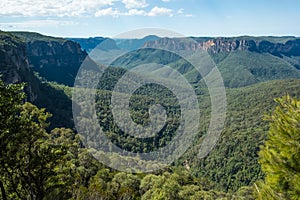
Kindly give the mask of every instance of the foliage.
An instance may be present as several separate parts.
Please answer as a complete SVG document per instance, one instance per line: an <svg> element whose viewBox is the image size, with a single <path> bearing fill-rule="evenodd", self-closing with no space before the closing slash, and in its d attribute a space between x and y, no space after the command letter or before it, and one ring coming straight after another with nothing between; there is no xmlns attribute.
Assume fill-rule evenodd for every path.
<svg viewBox="0 0 300 200"><path fill-rule="evenodd" d="M176 161L171 169L166 169L150 174L129 174L104 167L83 146L77 135L67 128L74 128L71 106L71 87L43 81L39 86L38 97L35 102L40 107L44 107L54 115L50 120L52 124L48 123L50 115L45 109L40 109L29 103L25 103L24 85L7 85L0 81L0 134L1 155L0 186L2 199L145 199L253 199L253 184L266 173L265 182L258 182L255 190L265 199L299 199L299 176L295 172L299 167L299 155L292 152L299 149L298 139L292 140L286 136L298 133L299 103L293 100L279 100L281 111L276 110L274 116L269 118L272 122L270 131L289 133L284 135L271 134L260 153L263 172L259 166L257 153L266 138L269 125L261 119L264 113L272 110L275 105L273 98L289 93L292 96L300 96L299 80L282 80L268 81L275 79L299 78L299 57L283 57L247 51L238 51L212 55L221 72L227 87L228 109L224 131L212 152L202 160L197 159L199 147L208 128L210 113L210 96L199 74L184 60L167 52L150 49L133 52L115 61L114 65L130 68L140 64L154 62L167 64L184 74L194 87L199 98L201 114L201 125L193 144L183 157ZM178 125L180 111L176 97L167 89L154 84L149 84L135 91L130 100L130 115L136 123L144 125L150 122L148 109L153 105L159 103L165 106L167 113L167 124L164 131L159 133L156 138L140 140L126 135L114 122L110 107L111 92L118 80L128 70L115 67L107 69L109 73L104 73L100 82L96 98L98 120L108 136L116 145L133 152L148 152L166 145L171 140ZM47 37L32 33L12 33L22 38L27 38L27 42L39 41L54 42L58 45L65 44L67 40ZM0 31L0 39L1 57L6 52L5 45L14 46L23 43L22 39ZM128 162L140 162L139 158L129 158L116 155L110 162L116 164L122 159ZM254 39L284 42L292 38L268 38ZM82 124L89 125L90 119L82 119ZM30 73L19 73L25 77ZM30 84L38 84L30 80ZM289 118L284 115L289 112ZM275 117L282 117L281 121ZM58 75L51 72L54 77ZM269 139L275 137L274 141Z"/></svg>
<svg viewBox="0 0 300 200"><path fill-rule="evenodd" d="M15 36L14 35L7 32L4 32L0 30L0 47L1 51L5 51L4 50L3 46L5 45L15 47L19 45L20 44L22 44L22 40L19 38Z"/></svg>
<svg viewBox="0 0 300 200"><path fill-rule="evenodd" d="M226 87L236 88L237 87L242 87L269 80L279 79L296 78L300 78L300 72L292 65L284 60L280 58L267 53L260 53L248 51L231 51L221 62L217 62L217 66L221 73ZM218 54L211 56L214 58L220 55Z"/></svg>
<svg viewBox="0 0 300 200"><path fill-rule="evenodd" d="M23 32L13 31L15 32L10 32L10 34L14 35L20 38L25 42L43 41L50 42L58 42L62 44L63 43L67 41L66 39L54 37L47 36L34 32Z"/></svg>
<svg viewBox="0 0 300 200"><path fill-rule="evenodd" d="M265 178L264 182L260 184L261 189L258 190L259 199L291 199L295 200L300 198L300 124L300 102L288 96L284 96L286 97L275 99L278 104L273 114L266 117L267 120L270 121L270 129L268 133L268 137L261 149L259 153L259 162L261 163L262 169L265 173Z"/></svg>
<svg viewBox="0 0 300 200"><path fill-rule="evenodd" d="M182 166L187 159L194 177L204 177L215 183L214 189L225 191L238 191L240 187L252 185L257 180L262 178L263 174L259 165L257 154L260 146L265 139L268 128L268 124L262 120L264 114L272 109L275 105L273 99L286 93L296 96L300 96L299 84L299 80L278 80L274 81L270 81L242 88L231 89L227 89L227 118L223 132L218 142L215 147L209 155L203 159L199 160L197 156L202 140L202 136L207 132L210 114L210 99L207 89L200 87L195 88L199 98L201 114L201 125L192 147L187 151L183 157L174 163L174 166ZM99 123L106 134L114 144L130 151L139 152L147 152L165 145L172 137L173 131L166 131L154 138L147 138L142 140L131 137L123 133L113 120L110 103L111 95L111 91L119 78L126 71L115 68L109 68L107 73L103 73L103 78L99 83L99 90L96 97L97 112ZM130 113L133 120L137 123L146 124L149 120L148 109L153 102L163 104L172 112L180 111L176 106L176 99L172 95L168 94L168 90L164 90L154 85L149 85L136 90L130 99ZM169 118L172 127L176 128L176 115L170 115ZM81 118L80 123L84 124L86 123L91 124L88 118ZM81 112L85 113L84 108Z"/></svg>
<svg viewBox="0 0 300 200"><path fill-rule="evenodd" d="M118 172L105 168L97 161L84 149L79 146L79 138L70 129L62 128L55 128L51 132L47 133L45 129L49 124L46 122L50 114L29 103L23 103L24 95L22 92L24 85L6 85L0 81L1 89L0 103L1 109L1 152L3 156L1 158L1 192L3 200L10 199L181 199L230 199L238 195L221 192L213 191L213 184L204 179L200 179L193 177L189 171L183 168L166 169L161 171L156 174L130 174L122 172Z"/></svg>
<svg viewBox="0 0 300 200"><path fill-rule="evenodd" d="M43 109L39 109L35 106L27 102L23 103L25 96L22 92L24 85L6 85L0 80L0 103L1 111L0 115L1 147L1 180L0 178L3 199L42 199L51 194L52 197L64 198L70 195L71 187L74 183L75 174L72 170L72 163L78 158L79 145L79 141L72 131L67 129L54 129L49 135L45 130L48 125L47 120L51 115ZM66 170L70 174L65 174ZM60 190L63 186L64 190Z"/></svg>
<svg viewBox="0 0 300 200"><path fill-rule="evenodd" d="M206 120L202 121L203 125L198 136L194 142L194 146L174 165L182 165L186 159L188 161L192 172L199 177L205 177L216 183L215 188L219 190L228 191L236 191L243 186L252 185L257 180L263 178L263 173L258 162L258 156L259 146L262 145L266 137L268 129L268 123L262 120L264 114L271 111L275 106L273 99L288 93L292 96L300 96L299 80L280 80L266 82L243 88L233 89L227 89L227 113L225 126L221 136L215 147L208 156L202 159L198 159L197 156L202 140L201 136L207 131ZM202 113L209 117L209 113L205 112L205 107L209 107L210 103L204 103L210 100L203 97L200 102L203 107L201 107Z"/></svg>
<svg viewBox="0 0 300 200"><path fill-rule="evenodd" d="M52 113L53 115L49 120L51 123L48 129L49 130L50 130L56 127L74 128L74 123L72 119L72 108L71 93L72 89L69 87L64 85L60 85L54 82L44 82L44 81L40 83L39 88L39 94L37 98L34 102L37 106L42 108L46 108L48 112Z"/></svg>
<svg viewBox="0 0 300 200"><path fill-rule="evenodd" d="M247 50L243 51L237 51L215 53L211 53L210 55L216 64L222 76L225 87L234 88L243 87L270 80L296 78L300 78L300 71L296 68L299 64L297 58L289 57L283 58L266 53L261 53ZM198 83L202 78L198 71L189 63L179 56L167 51L156 49L146 48L133 51L122 56L115 60L112 64L112 66L117 66L129 69L144 64L155 63L169 66L181 73L190 83ZM163 69L159 68L153 71L157 72L164 73Z"/></svg>

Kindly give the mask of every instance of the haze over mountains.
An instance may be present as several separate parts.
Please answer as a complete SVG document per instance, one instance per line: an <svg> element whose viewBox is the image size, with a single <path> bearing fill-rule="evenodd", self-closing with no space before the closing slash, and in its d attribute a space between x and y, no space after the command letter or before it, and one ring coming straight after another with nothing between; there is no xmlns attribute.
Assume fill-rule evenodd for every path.
<svg viewBox="0 0 300 200"><path fill-rule="evenodd" d="M134 148L128 144L134 140L128 136L118 132L115 124L111 122L111 112L106 104L109 102L110 93L119 78L129 70L139 65L155 62L162 65L168 65L184 75L194 88L199 99L201 111L206 115L202 119L204 124L199 131L192 147L186 152L184 156L174 163L174 166L179 167L188 162L192 176L203 177L214 183L213 188L224 191L235 191L244 186L248 186L263 177L257 158L259 147L266 137L268 127L267 123L261 120L264 114L271 111L274 107L273 99L287 94L300 97L300 39L292 36L284 37L256 37L246 36L227 38L229 37L193 37L193 43L186 43L184 38L161 38L151 35L141 39L115 39L99 37L91 38L56 38L29 32L4 32L0 31L0 73L4 81L8 83L28 82L27 88L28 100L35 103L40 107L44 107L54 115L51 121L53 127L64 127L75 128L72 116L71 92L77 72L84 60L90 55L94 63L99 65L110 64L102 82L99 104L104 105L98 112L102 114L101 122L107 129L116 131L108 133L115 143L134 151L144 152L154 144L165 144L173 136L168 132L144 146L142 142L139 147ZM222 76L226 90L228 101L228 110L224 130L221 137L214 150L204 160L198 160L196 156L203 138L207 131L211 103L208 90L203 83L202 77L192 65L179 56L163 50L159 47L166 47L172 50L195 51L199 49L207 51L217 66ZM141 103L150 104L142 92L134 94L134 116L142 121L141 123L146 123L148 118ZM150 102L158 99L154 94ZM167 105L170 99L166 98ZM122 135L121 139L117 135Z"/></svg>
<svg viewBox="0 0 300 200"><path fill-rule="evenodd" d="M167 49L178 51L179 50L191 50L204 49L209 52L222 74L224 81L226 87L240 87L268 80L287 78L299 78L300 59L299 55L300 45L300 40L295 37L252 37L246 36L230 38L211 38L207 37L201 38L191 38L199 43L197 44L185 44L182 38L159 38L155 36L148 36L141 39L117 39L115 42L110 39L105 40L103 38L97 42L91 42L92 46L86 46L86 41L93 39L71 39L83 45L88 52L95 48L93 57L95 61L104 64L108 64L129 69L140 64L155 62L159 64L168 64L177 69L187 77L192 82L198 82L200 77L194 75L198 72L193 71L192 66L186 66L183 71L179 69L182 65L179 58L174 58L174 55L160 52L159 47L163 47ZM121 55L123 50L127 53L120 58L109 59L109 61L113 60L113 63L106 63L105 59L96 57L102 55L106 58L110 51L114 55ZM149 49L145 50L139 48L152 48L151 54ZM138 53L134 51L138 49ZM138 54L139 57L134 57ZM146 58L141 58L143 55ZM103 40L105 44L102 44Z"/></svg>
<svg viewBox="0 0 300 200"><path fill-rule="evenodd" d="M160 38L156 36L150 36L140 39L112 39L99 37L93 38L70 38L70 40L43 36L35 33L17 32L13 32L12 34L23 40L27 50L22 50L28 59L29 65L45 79L72 86L78 69L88 53L92 53L91 57L99 64L107 64L128 69L138 65L153 62L160 64L167 64L177 69L191 82L199 82L201 78L188 63L183 64L181 59L167 52L162 53L158 48L162 46L169 49L180 50L190 50L205 49L211 56L218 67L224 80L225 86L230 87L241 87L268 80L300 77L300 39L293 37L251 37L247 36L231 38L192 38L198 44L185 44L182 38ZM118 55L122 55L121 59Z"/></svg>

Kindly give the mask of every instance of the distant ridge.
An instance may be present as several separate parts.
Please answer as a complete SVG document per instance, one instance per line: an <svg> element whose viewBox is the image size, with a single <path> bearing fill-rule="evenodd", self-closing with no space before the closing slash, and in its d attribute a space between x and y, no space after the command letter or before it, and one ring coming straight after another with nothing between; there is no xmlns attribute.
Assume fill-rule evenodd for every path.
<svg viewBox="0 0 300 200"><path fill-rule="evenodd" d="M143 47L146 42L155 41L160 39L161 38L155 35L149 35L145 37L140 39L115 39L117 46L122 49L129 51L135 50L140 48Z"/></svg>
<svg viewBox="0 0 300 200"><path fill-rule="evenodd" d="M82 62L93 49L93 55L89 55L99 64L107 64L118 67L129 69L138 65L142 64L155 62L159 64L167 64L182 73L191 83L196 84L200 82L202 78L199 74L190 64L185 62L177 56L173 55L169 52L163 52L157 49L162 46L169 49L194 50L198 48L207 50L217 65L222 75L226 87L242 87L269 80L293 78L300 79L300 39L293 36L286 36L282 37L272 36L253 37L251 36L227 37L190 37L195 41L192 45L182 41L186 38L161 38L154 35L150 35L140 39L114 39L102 37L84 38L61 38L46 36L38 33L30 32L12 32L5 34L10 34L22 41L26 44L26 50L30 67L48 81L53 81L67 85L72 86L78 70ZM115 59L114 55L121 55L126 52L130 52L124 55Z"/></svg>

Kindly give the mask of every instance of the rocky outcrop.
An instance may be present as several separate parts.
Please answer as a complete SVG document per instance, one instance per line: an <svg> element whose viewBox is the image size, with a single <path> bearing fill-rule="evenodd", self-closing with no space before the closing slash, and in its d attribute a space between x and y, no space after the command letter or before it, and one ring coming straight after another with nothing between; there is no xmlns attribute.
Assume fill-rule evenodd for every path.
<svg viewBox="0 0 300 200"><path fill-rule="evenodd" d="M8 33L0 32L0 69L1 79L8 83L15 83L28 82L27 91L28 99L33 102L37 98L38 88L35 84L37 80L34 77L32 72L29 68L28 62L28 58L26 52L26 44L16 37Z"/></svg>
<svg viewBox="0 0 300 200"><path fill-rule="evenodd" d="M158 40L154 41L150 41L145 43L144 47L155 48L163 47L170 50L193 50L203 49L209 52L214 54L222 52L230 52L236 50L246 50L253 51L261 53L269 53L278 56L283 56L281 55L290 56L300 56L300 39L291 38L284 43L280 42L271 42L262 38L257 38L253 37L245 38L242 37L238 38L228 38L223 37L219 38L162 38Z"/></svg>
<svg viewBox="0 0 300 200"><path fill-rule="evenodd" d="M204 43L200 45L204 47L204 49L212 53L229 52L233 51L234 50L255 50L256 48L256 42L253 40L246 40L244 39L238 40L226 38L215 38L217 39L213 39L206 41L208 42L202 42Z"/></svg>
<svg viewBox="0 0 300 200"><path fill-rule="evenodd" d="M6 33L8 32L0 32L0 73L2 74L2 78L5 82L10 83L26 82L30 83L28 87L28 93L30 101L34 101L37 97L40 81L33 75L33 71L38 72L40 76L48 81L53 81L66 85L73 86L77 72L87 55L86 51L83 51L78 43L60 38L54 38L35 33L19 32Z"/></svg>
<svg viewBox="0 0 300 200"><path fill-rule="evenodd" d="M49 40L38 40L27 42L27 49L30 67L31 67L40 74L39 75L49 81L53 81L70 86L73 86L74 82L77 72L87 55L86 51L83 51L78 43L66 40L60 41L51 40L51 39Z"/></svg>
<svg viewBox="0 0 300 200"><path fill-rule="evenodd" d="M28 57L29 65L34 71L39 73L39 75L48 81L52 81L70 86L73 86L74 82L77 72L87 55L86 51L82 50L80 44L66 39L47 36L32 32L13 32L11 33L20 38L26 42L26 49Z"/></svg>
<svg viewBox="0 0 300 200"><path fill-rule="evenodd" d="M25 44L16 38L8 34L4 33L0 35L0 68L3 80L8 83L13 83L22 82L24 77L23 78L22 72L28 71L29 70Z"/></svg>
<svg viewBox="0 0 300 200"><path fill-rule="evenodd" d="M256 45L255 41L251 40L236 40L232 38L164 38L154 41L150 41L145 43L144 47L155 48L160 47L164 47L165 49L176 50L189 50L194 51L199 49L203 49L212 53L229 52L235 50L244 50L248 49L250 50L254 50L256 49Z"/></svg>

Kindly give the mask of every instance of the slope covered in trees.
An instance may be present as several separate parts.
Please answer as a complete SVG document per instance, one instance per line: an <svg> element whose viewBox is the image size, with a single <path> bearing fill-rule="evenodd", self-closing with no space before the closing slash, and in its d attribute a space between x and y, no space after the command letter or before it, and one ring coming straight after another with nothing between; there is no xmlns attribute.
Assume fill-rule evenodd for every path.
<svg viewBox="0 0 300 200"><path fill-rule="evenodd" d="M232 88L242 87L265 81L270 80L293 78L300 78L300 71L296 68L297 58L290 58L288 63L288 57L284 59L268 53L262 53L245 50L235 50L235 51L215 53L211 53L212 58L218 67L224 81L224 86ZM202 78L194 67L179 56L171 52L163 50L150 48L146 48L131 52L120 57L113 62L111 66L116 66L123 67L127 69L130 69L143 64L156 63L169 66L177 70L185 76L190 83L198 83Z"/></svg>
<svg viewBox="0 0 300 200"><path fill-rule="evenodd" d="M197 177L204 177L215 183L213 187L223 191L235 191L244 186L251 185L257 180L263 177L263 173L258 162L258 155L259 147L265 139L268 128L268 124L262 120L264 115L272 110L275 106L274 98L288 94L296 97L300 96L299 80L294 80L277 80L265 82L243 88L227 89L227 96L228 102L226 123L220 139L214 149L206 158L199 160L197 156L202 140L202 136L206 133L208 126L210 114L210 100L208 92L205 88L197 88L196 91L199 95L200 108L201 112L201 126L193 145L179 161L175 162L174 167L182 166L187 160L190 167L190 172ZM153 140L146 139L142 140L133 138L123 133L114 122L110 106L111 91L118 80L126 70L115 68L110 68L109 73L105 73L101 82L102 90L99 90L97 97L98 113L99 123L106 132L107 136L117 145L125 149L136 152L145 152L156 149L165 145L172 139L172 129L167 129L161 134ZM176 99L170 97L166 91L151 86L139 89L131 98L131 113L133 118L137 123L146 124L149 120L149 116L147 110L152 104L159 103L169 106L170 111L178 109L175 105ZM169 118L170 127L176 127L176 114ZM83 119L83 121L89 121L89 119ZM66 92L69 93L67 88Z"/></svg>
<svg viewBox="0 0 300 200"><path fill-rule="evenodd" d="M244 89L232 89L228 92L230 121L236 121L233 123L227 122L225 131L216 147L205 160L197 160L196 155L199 143L195 140L195 145L177 164L172 167L153 174L127 174L123 172L119 172L106 168L92 157L85 149L79 146L78 137L70 130L61 128L48 131L44 130L48 126L46 121L50 114L28 103L21 103L24 96L21 92L23 86L13 85L6 85L1 81L1 150L2 154L1 161L1 187L3 199L19 198L42 199L66 199L70 198L81 199L95 199L99 198L120 199L156 199L252 199L254 189L253 183L263 177L257 161L258 146L264 142L268 128L267 123L259 123L263 114L274 109L275 104L272 99L272 95L281 95L281 91L290 92L294 97L299 95L298 85L299 81L292 80L288 81L276 81L264 83ZM247 105L256 106L255 115L245 111ZM233 110L235 109L244 110L245 118L240 120L238 115ZM181 164L182 160L187 160L192 169L187 169ZM218 191L226 189L232 191L227 193ZM279 83L282 87L280 91L275 85ZM246 120L248 114L256 117ZM263 103L256 100L262 98L266 99ZM249 98L253 104L244 103ZM289 119L299 121L292 115ZM241 126L250 127L245 130ZM248 184L252 187L242 187ZM292 123L286 122L287 127ZM292 184L293 188L298 184ZM231 126L237 127L234 130ZM254 91L258 95L253 95ZM285 191L285 186L281 190Z"/></svg>
<svg viewBox="0 0 300 200"><path fill-rule="evenodd" d="M236 190L244 185L251 185L258 179L262 178L263 174L258 163L258 155L259 147L266 138L268 127L268 123L263 120L264 115L270 113L276 105L273 99L290 93L291 96L298 97L300 96L299 80L277 80L275 81L270 81L243 88L231 89L227 89L227 94L228 102L225 128L216 146L208 156L202 160L197 159L196 156L199 150L199 145L203 140L199 137L195 142L195 146L186 154L186 159L190 160L191 170L200 177L209 177L209 179L217 183L216 187L223 190ZM205 126L199 133L205 133ZM184 158L181 162L185 160Z"/></svg>
<svg viewBox="0 0 300 200"><path fill-rule="evenodd" d="M35 106L27 102L23 103L25 96L22 92L24 85L7 85L0 80L0 104L1 110L0 114L1 152L0 182L1 196L3 200L12 199L150 199L197 199L201 198L210 199L241 199L244 194L245 189L234 194L214 191L211 183L204 179L198 179L192 176L188 171L183 168L175 170L169 169L165 169L155 174L127 174L123 172L119 172L106 168L91 156L91 154L84 148L80 147L78 135L74 134L70 129L60 128L56 128L48 132L46 130L48 125L47 120L51 115L43 109L39 109ZM251 199L251 188L247 188L248 194Z"/></svg>
<svg viewBox="0 0 300 200"><path fill-rule="evenodd" d="M268 139L260 154L263 171L260 166L258 155L261 146L267 138L269 127L268 122L262 120L264 114L269 113L276 107L275 98L288 94L294 97L300 97L299 60L297 53L296 38L261 38L260 41L267 40L273 44L265 43L265 52L238 49L230 52L222 51L211 55L221 72L225 82L228 102L226 124L218 143L209 155L203 159L198 159L199 148L207 131L211 108L209 93L195 69L179 57L153 49L134 51L115 61L115 67L108 68L99 83L96 98L98 120L113 143L120 147L133 152L148 152L166 145L171 140L178 125L180 111L176 97L166 88L153 84L145 85L134 92L130 99L130 113L133 120L137 123L144 125L150 121L148 110L151 106L159 103L165 106L167 113L167 126L155 138L137 139L121 131L113 119L110 103L111 91L119 79L131 68L137 65L154 61L163 64L168 64L185 75L195 90L200 103L201 117L201 125L193 144L183 156L171 166L150 174L129 174L113 170L104 166L88 152L75 130L72 115L72 87L48 81L53 77L64 83L65 72L68 74L68 83L74 81L74 74L86 54L75 44L59 38L53 38L33 33L18 33L10 34L0 32L1 73L5 82L28 82L33 89L24 90L34 98L30 98L40 109L24 100L23 85L7 85L0 81L0 120L1 168L0 185L2 199L252 199L252 192L258 190L274 197L291 199L299 194L297 174L284 169L285 167L297 169L298 155L291 152L279 156L274 153L276 160L287 160L292 165L284 166L281 161L272 169L267 162L275 162L268 149L277 148L279 141L272 143ZM51 54L47 58L36 53L34 70L47 59L54 65L62 60L56 58L54 53L63 46L75 45L73 58L75 68L68 70L56 77L54 73L44 74L43 78L33 76L32 69L26 64L26 43L35 43L36 50L48 49ZM290 117L286 120L283 113L275 111L275 115L283 118L280 122L273 119L275 125L271 125L271 132L278 132L292 124L293 133L297 133L298 124L296 104L293 100ZM273 55L271 51L281 45L291 45L285 51L291 50L292 54ZM132 159L116 156L109 161L117 163L122 159L129 161L139 162L138 158ZM255 188L253 184L264 177L266 173L266 180ZM278 176L270 176L282 168L287 174L278 173ZM89 119L82 119L83 124L89 125ZM295 150L299 146L293 139L290 144L295 144ZM203 42L213 38L198 39ZM47 48L39 47L39 44L46 45ZM55 43L59 48L49 46ZM286 140L278 134L281 140ZM287 146L281 146L285 151ZM58 67L55 72L60 72ZM273 48L267 48L269 44Z"/></svg>

